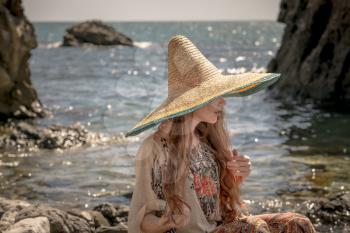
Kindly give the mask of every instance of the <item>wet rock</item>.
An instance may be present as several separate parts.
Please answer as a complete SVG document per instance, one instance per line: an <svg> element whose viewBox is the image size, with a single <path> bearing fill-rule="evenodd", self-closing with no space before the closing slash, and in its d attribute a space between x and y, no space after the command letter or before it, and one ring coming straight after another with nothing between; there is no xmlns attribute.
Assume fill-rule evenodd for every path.
<svg viewBox="0 0 350 233"><path fill-rule="evenodd" d="M341 192L339 193L332 194L325 198L306 201L301 206L298 210L311 218L321 222L325 224L329 223L338 224L350 224L350 192Z"/></svg>
<svg viewBox="0 0 350 233"><path fill-rule="evenodd" d="M11 200L0 197L0 203L1 215L0 222L1 220L4 224L7 223L6 225L10 225L14 223L15 223L15 218L17 213L21 210L25 208L30 206L30 204L24 201L16 200ZM1 226L0 229L1 231Z"/></svg>
<svg viewBox="0 0 350 233"><path fill-rule="evenodd" d="M272 94L279 97L304 100L309 99L316 100L319 104L322 100L324 105L329 107L337 105L345 109L343 105L350 103L350 11L350 6L349 1L337 0L332 1L326 0L318 0L310 1L298 0L292 1L282 0L280 4L280 12L278 17L278 21L286 24L281 45L274 59L272 59L268 66L268 71L282 73L283 77L276 85L272 86Z"/></svg>
<svg viewBox="0 0 350 233"><path fill-rule="evenodd" d="M100 212L111 224L115 223L115 219L117 216L117 211L115 207L111 204L109 203L105 203L95 207L94 210Z"/></svg>
<svg viewBox="0 0 350 233"><path fill-rule="evenodd" d="M103 214L97 211L91 211L89 212L92 217L93 217L96 228L103 226L111 226L109 222L104 216Z"/></svg>
<svg viewBox="0 0 350 233"><path fill-rule="evenodd" d="M114 226L119 224L120 223L127 222L127 219L129 211L129 207L125 205L119 204L113 205L109 203L105 203L95 207L94 210L102 213L103 216L108 220L110 224Z"/></svg>
<svg viewBox="0 0 350 233"><path fill-rule="evenodd" d="M21 0L14 1L8 0L0 1L0 59L0 119L3 120L11 117L16 118L28 118L41 117L47 115L47 112L44 110L30 79L30 71L28 61L31 55L31 50L37 47L37 43L33 25L29 22L24 13Z"/></svg>
<svg viewBox="0 0 350 233"><path fill-rule="evenodd" d="M78 123L68 126L53 125L45 127L43 126L36 126L26 122L14 122L12 121L0 126L0 150L17 150L50 149L64 149L81 146L87 144L102 143L108 141L108 138L101 134L97 133L89 132L85 127Z"/></svg>
<svg viewBox="0 0 350 233"><path fill-rule="evenodd" d="M117 217L122 218L123 218L127 217L130 209L129 210L129 206L120 204L116 204L118 205L115 205L115 207L117 211Z"/></svg>
<svg viewBox="0 0 350 233"><path fill-rule="evenodd" d="M123 224L119 224L118 226L108 227L104 226L97 229L96 232L97 233L127 233L128 231L128 230L127 226Z"/></svg>
<svg viewBox="0 0 350 233"><path fill-rule="evenodd" d="M133 46L133 42L132 39L114 29L113 27L103 23L102 21L96 20L91 20L74 25L66 30L66 34L64 36L63 42L62 46L78 46L86 44L101 45L120 45Z"/></svg>
<svg viewBox="0 0 350 233"><path fill-rule="evenodd" d="M49 220L45 217L38 217L34 218L28 218L17 222L4 232L5 233L46 233L50 232L50 225Z"/></svg>
<svg viewBox="0 0 350 233"><path fill-rule="evenodd" d="M69 214L61 210L50 207L44 204L38 204L26 208L22 210L17 213L15 222L18 222L24 219L30 218L34 218L39 216L43 216L49 219L50 225L50 232L53 233L88 233L93 232L88 223L85 219Z"/></svg>
<svg viewBox="0 0 350 233"><path fill-rule="evenodd" d="M89 226L94 229L96 228L96 223L93 215L90 212L92 211L82 211L77 209L73 209L69 210L70 209L64 211L68 212L67 213L84 219L84 220L88 222Z"/></svg>

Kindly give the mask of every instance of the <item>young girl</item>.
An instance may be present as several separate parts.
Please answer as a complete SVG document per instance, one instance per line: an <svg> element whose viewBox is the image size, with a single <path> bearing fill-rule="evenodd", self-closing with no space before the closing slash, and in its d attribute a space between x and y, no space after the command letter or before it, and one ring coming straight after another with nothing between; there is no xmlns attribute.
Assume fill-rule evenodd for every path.
<svg viewBox="0 0 350 233"><path fill-rule="evenodd" d="M316 232L309 219L301 214L291 212L281 213L273 213L251 216L247 215L246 207L240 198L240 185L251 172L251 163L248 156L244 156L231 148L230 139L224 121L224 109L225 101L224 97L243 96L254 93L273 83L279 78L279 74L264 73L262 74L248 73L237 75L222 75L217 68L204 57L188 38L178 35L171 39L168 46L168 98L158 107L137 124L126 136L135 135L148 128L160 123L156 131L147 136L141 144L137 152L135 163L136 182L130 205L128 220L129 233L163 233L168 232L175 233L200 233L209 232L213 233L246 232L273 233L282 232L287 233Z"/></svg>

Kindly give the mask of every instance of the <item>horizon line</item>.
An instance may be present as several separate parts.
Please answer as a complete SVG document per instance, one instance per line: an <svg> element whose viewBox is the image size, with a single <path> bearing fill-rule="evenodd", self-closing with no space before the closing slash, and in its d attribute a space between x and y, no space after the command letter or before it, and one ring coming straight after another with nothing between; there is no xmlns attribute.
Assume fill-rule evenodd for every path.
<svg viewBox="0 0 350 233"><path fill-rule="evenodd" d="M278 21L270 19L239 19L231 20L233 19L227 20L209 20L205 19L201 20L105 20L93 18L89 19L81 20L30 20L27 18L30 22L35 23L59 23L78 22L93 21L95 20L105 22L113 22L111 23L124 22L133 23L133 22L137 23L148 22L247 22L256 21L267 22L271 22L282 23Z"/></svg>

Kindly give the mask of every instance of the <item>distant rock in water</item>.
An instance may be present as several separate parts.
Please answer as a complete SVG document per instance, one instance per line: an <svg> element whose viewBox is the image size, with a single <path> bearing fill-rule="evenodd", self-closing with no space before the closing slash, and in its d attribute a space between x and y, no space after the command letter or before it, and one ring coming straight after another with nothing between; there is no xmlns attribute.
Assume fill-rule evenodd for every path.
<svg viewBox="0 0 350 233"><path fill-rule="evenodd" d="M281 97L288 97L302 99L309 99L320 100L333 106L336 104L350 104L350 1L338 0L317 0L311 1L297 0L293 1L281 0L280 10L278 21L286 24L281 46L275 58L271 60L268 66L268 71L281 73L284 77L277 84L272 87L272 94Z"/></svg>
<svg viewBox="0 0 350 233"><path fill-rule="evenodd" d="M31 55L31 50L37 47L37 42L35 37L33 25L29 22L24 14L21 0L14 1L4 0L0 2L0 45L0 118L5 119L12 117L23 118L43 116L46 115L38 98L36 90L33 87L30 78L30 73L28 61Z"/></svg>
<svg viewBox="0 0 350 233"><path fill-rule="evenodd" d="M111 26L105 24L101 21L95 20L91 20L93 21L88 21L80 23L71 27L66 30L66 34L64 36L63 42L62 46L79 46L84 44L103 45L120 45L133 46L133 42L132 39L116 30Z"/></svg>

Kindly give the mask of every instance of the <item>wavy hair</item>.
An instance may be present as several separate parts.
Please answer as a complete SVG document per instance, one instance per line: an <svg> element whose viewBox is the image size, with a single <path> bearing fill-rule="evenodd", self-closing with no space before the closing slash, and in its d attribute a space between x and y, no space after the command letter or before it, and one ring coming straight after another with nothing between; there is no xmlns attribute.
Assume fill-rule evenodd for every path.
<svg viewBox="0 0 350 233"><path fill-rule="evenodd" d="M169 132L165 137L168 143L169 155L167 162L162 170L162 187L165 199L170 209L174 213L178 213L182 214L184 210L184 206L191 208L184 200L184 190L186 177L188 176L190 163L190 152L193 139L190 133L190 126L193 115L193 111L183 116L176 117L166 121L171 124ZM240 185L242 182L242 177L236 176L229 172L226 165L231 157L231 143L224 119L224 109L214 124L203 122L198 123L194 131L195 134L198 135L200 140L208 144L215 154L215 160L220 169L220 205L223 222L230 222L240 216L239 208L247 209L246 205L240 198ZM165 127L166 122L162 122L157 128L155 135L161 135L162 128Z"/></svg>

